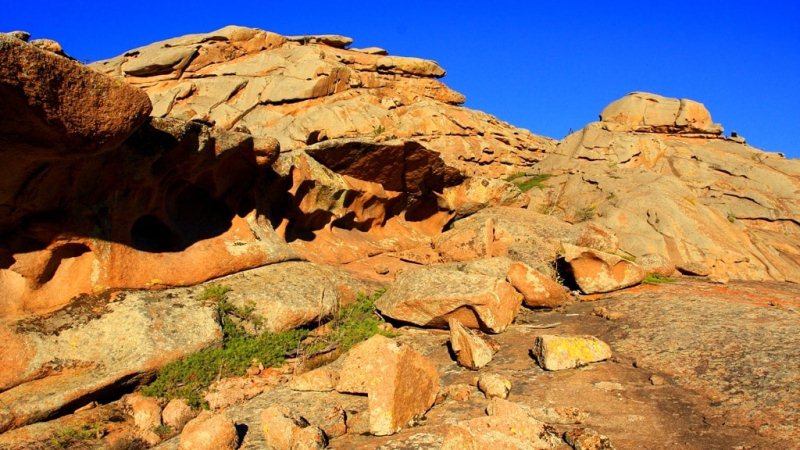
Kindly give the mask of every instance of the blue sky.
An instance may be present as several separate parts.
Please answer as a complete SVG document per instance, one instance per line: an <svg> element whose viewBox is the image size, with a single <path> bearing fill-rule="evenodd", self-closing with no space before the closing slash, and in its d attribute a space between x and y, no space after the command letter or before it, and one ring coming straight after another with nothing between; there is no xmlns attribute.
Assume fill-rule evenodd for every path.
<svg viewBox="0 0 800 450"><path fill-rule="evenodd" d="M74 2L0 0L0 30L25 29L35 36L57 39L73 57L87 61L103 59L150 42L189 33L209 31L230 24L252 26L284 34L311 34L334 33L352 36L357 47L378 46L388 49L391 54L435 59L449 72L443 81L467 96L467 106L492 113L502 119L542 135L559 138L595 119L605 105L631 91L640 90L701 101L709 108L715 121L722 123L727 132L736 130L756 147L800 158L800 2L794 1L593 2L547 1L436 2L432 1L355 2L279 1L189 1L179 2L140 0L133 2L90 1Z"/></svg>

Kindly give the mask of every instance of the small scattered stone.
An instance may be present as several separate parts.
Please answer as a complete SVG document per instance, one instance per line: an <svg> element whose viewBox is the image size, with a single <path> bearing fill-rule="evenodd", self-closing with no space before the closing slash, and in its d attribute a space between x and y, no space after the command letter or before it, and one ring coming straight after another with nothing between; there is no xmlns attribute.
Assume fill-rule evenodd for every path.
<svg viewBox="0 0 800 450"><path fill-rule="evenodd" d="M459 364L469 369L476 370L486 366L493 358L493 351L489 344L454 318L450 318L448 322L450 330L450 345L457 358Z"/></svg>
<svg viewBox="0 0 800 450"><path fill-rule="evenodd" d="M615 448L607 437L590 428L578 428L566 432L564 435L564 440L575 450L614 450Z"/></svg>
<svg viewBox="0 0 800 450"><path fill-rule="evenodd" d="M292 389L298 391L304 391L327 392L334 390L339 381L339 372L328 367L321 367L311 371L301 374L289 382L288 386Z"/></svg>
<svg viewBox="0 0 800 450"><path fill-rule="evenodd" d="M235 450L238 445L238 437L235 425L228 417L223 414L214 414L205 410L197 417L186 424L180 436L179 446L179 450Z"/></svg>
<svg viewBox="0 0 800 450"><path fill-rule="evenodd" d="M261 426L267 448L282 449L324 449L327 445L327 439L324 433L319 428L309 424L307 420L297 415L284 406L272 406L261 412Z"/></svg>
<svg viewBox="0 0 800 450"><path fill-rule="evenodd" d="M485 395L487 399L496 398L506 399L508 396L512 386L512 383L506 378L500 375L487 373L480 376L477 383L478 387Z"/></svg>
<svg viewBox="0 0 800 450"><path fill-rule="evenodd" d="M164 408L162 412L162 420L164 424L168 426L179 433L183 428L196 414L184 399L172 399Z"/></svg>
<svg viewBox="0 0 800 450"><path fill-rule="evenodd" d="M559 370L573 368L608 359L613 355L608 344L592 336L572 336L542 335L537 336L532 350L538 364L545 370Z"/></svg>
<svg viewBox="0 0 800 450"><path fill-rule="evenodd" d="M138 393L127 395L124 402L130 409L134 420L134 424L141 430L146 431L151 431L162 424L162 409L158 403L157 399L152 397L146 397Z"/></svg>
<svg viewBox="0 0 800 450"><path fill-rule="evenodd" d="M650 383L654 386L660 386L665 384L666 380L662 377L654 374L655 375L651 375L649 379Z"/></svg>
<svg viewBox="0 0 800 450"><path fill-rule="evenodd" d="M603 306L598 306L592 309L592 314L601 318L612 321L622 319L625 315L617 311L611 311L607 308Z"/></svg>
<svg viewBox="0 0 800 450"><path fill-rule="evenodd" d="M473 391L472 385L463 384L455 384L447 386L445 390L445 395L447 399L457 401L464 401L469 400Z"/></svg>

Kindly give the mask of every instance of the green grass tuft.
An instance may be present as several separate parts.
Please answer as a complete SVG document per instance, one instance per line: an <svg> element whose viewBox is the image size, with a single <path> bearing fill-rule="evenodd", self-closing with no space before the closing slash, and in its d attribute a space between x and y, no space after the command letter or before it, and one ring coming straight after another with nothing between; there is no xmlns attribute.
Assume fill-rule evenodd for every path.
<svg viewBox="0 0 800 450"><path fill-rule="evenodd" d="M523 192L526 192L535 187L538 188L542 188L545 181L553 176L549 174L528 174L523 172L519 172L508 176L504 180L513 183Z"/></svg>
<svg viewBox="0 0 800 450"><path fill-rule="evenodd" d="M332 320L332 331L329 336L330 342L343 351L347 351L355 345L377 334L381 334L390 337L395 335L379 328L385 321L376 313L375 303L385 291L380 290L371 296L359 293L356 302L341 309Z"/></svg>
<svg viewBox="0 0 800 450"><path fill-rule="evenodd" d="M676 280L670 277L668 277L658 274L647 274L641 283L653 285L666 284L677 282Z"/></svg>

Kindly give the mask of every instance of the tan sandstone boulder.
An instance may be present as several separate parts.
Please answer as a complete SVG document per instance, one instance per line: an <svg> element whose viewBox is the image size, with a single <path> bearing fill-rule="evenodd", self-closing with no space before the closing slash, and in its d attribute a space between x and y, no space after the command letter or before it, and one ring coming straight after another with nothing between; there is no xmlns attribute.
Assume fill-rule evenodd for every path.
<svg viewBox="0 0 800 450"><path fill-rule="evenodd" d="M614 131L625 130L648 132L699 133L719 134L723 131L720 125L712 123L710 113L702 104L688 99L673 99L654 94L643 92L633 92L607 106L600 114L602 122L621 126Z"/></svg>
<svg viewBox="0 0 800 450"><path fill-rule="evenodd" d="M569 267L571 274L581 291L587 294L608 292L639 284L645 276L644 270L636 264L621 257L591 249L568 244L564 244L562 258Z"/></svg>
<svg viewBox="0 0 800 450"><path fill-rule="evenodd" d="M385 315L393 319L418 325L445 328L449 318L455 318L468 327L481 329L488 332L499 333L506 329L516 316L521 305L522 297L510 284L500 279L488 276L461 272L447 267L431 266L406 271L397 276L396 280L376 303L376 307Z"/></svg>
<svg viewBox="0 0 800 450"><path fill-rule="evenodd" d="M16 331L4 331L11 334L15 347L5 347L3 354L17 354L16 365L0 367L0 378L5 386L0 395L0 430L6 430L46 419L69 405L73 408L90 402L101 392L134 383L172 361L220 342L222 336L215 307L205 306L183 293L170 292L155 294L131 292L119 295L116 301L109 303L107 298L85 298L66 310L44 317L17 321L13 325ZM139 420L145 426L160 423L161 417L148 409L147 418Z"/></svg>
<svg viewBox="0 0 800 450"><path fill-rule="evenodd" d="M339 382L336 389L340 392L368 394L369 404L369 432L375 435L390 435L409 425L410 422L423 416L433 404L439 391L439 374L431 361L407 346L380 335L376 335L355 347L346 355L341 368Z"/></svg>

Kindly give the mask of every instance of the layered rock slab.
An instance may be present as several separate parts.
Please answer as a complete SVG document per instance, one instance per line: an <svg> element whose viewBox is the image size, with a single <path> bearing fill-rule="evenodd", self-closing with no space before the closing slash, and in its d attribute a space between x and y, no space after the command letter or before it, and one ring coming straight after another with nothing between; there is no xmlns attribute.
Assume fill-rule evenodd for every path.
<svg viewBox="0 0 800 450"><path fill-rule="evenodd" d="M4 325L4 333L10 336L12 345L0 355L4 363L0 369L0 415L3 419L0 430L6 430L42 420L74 409L85 404L111 390L134 386L153 374L160 367L183 356L221 342L222 334L214 309L186 296L179 296L170 300L140 292L122 294L113 302L103 299L80 301L70 308L48 316Z"/></svg>

